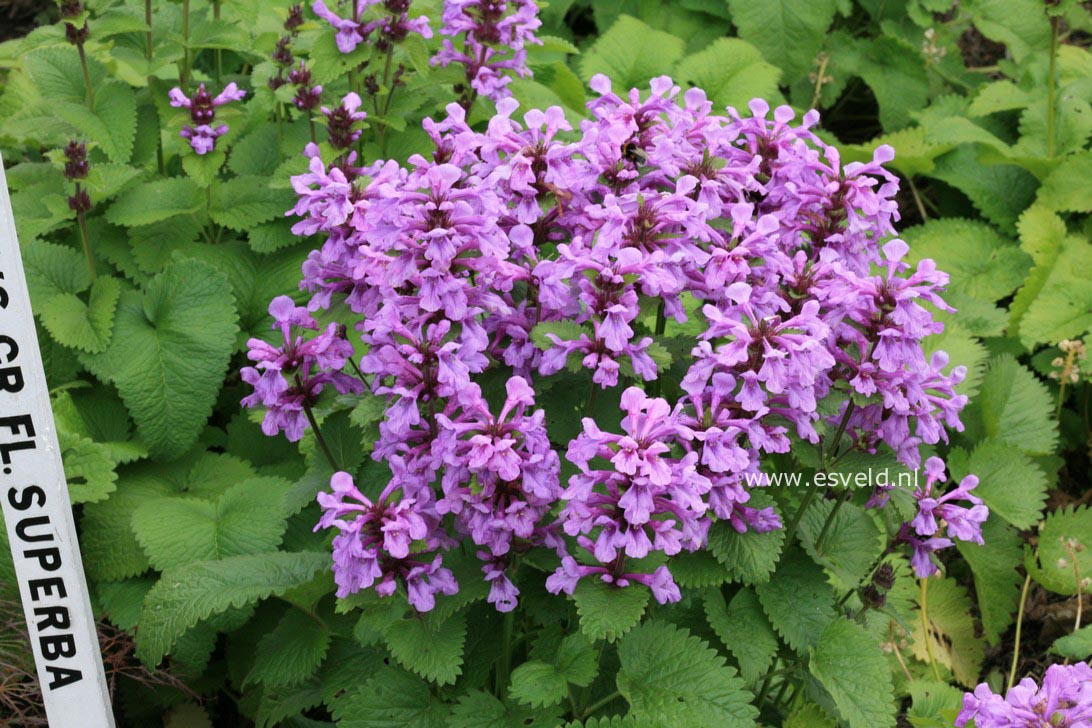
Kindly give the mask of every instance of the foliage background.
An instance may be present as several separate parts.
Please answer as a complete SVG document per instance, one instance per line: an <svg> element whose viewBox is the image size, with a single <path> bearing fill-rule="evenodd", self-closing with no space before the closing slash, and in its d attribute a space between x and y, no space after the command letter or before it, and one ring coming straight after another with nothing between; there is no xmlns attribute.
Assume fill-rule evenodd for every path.
<svg viewBox="0 0 1092 728"><path fill-rule="evenodd" d="M931 257L953 278L950 300L959 310L931 344L968 368L966 428L945 454L956 477L975 471L992 514L984 547L962 545L930 587L927 613L914 581L901 572L884 613L869 613L862 624L823 617L845 593L850 600L884 547L878 529L855 503L847 507L821 552L814 548L819 523L802 523L798 545L713 534L712 553L681 567L688 598L671 609L613 602L597 592L572 602L544 600L528 618L512 685L489 692L497 618L467 589L423 621L368 598L335 605L323 536L312 534L314 493L328 475L310 437L297 448L266 438L239 408L241 351L248 336L268 336L267 301L296 288L300 263L312 245L288 233L289 176L302 170L310 124L266 84L288 6L254 0L192 1L189 41L183 39L181 3L156 0L150 52L141 2L90 2L88 70L96 101L89 100L78 58L55 23L0 45L0 137L93 598L108 635L107 658L123 723L302 725L480 725L481 718L549 725L574 716L542 684L573 690L596 717L624 713L653 725L680 719L663 697L674 692L697 723L730 712L743 687L760 694L772 664L783 666L772 687L803 685L787 706L764 705L763 722L790 725L892 725L896 713L915 726L951 725L962 690L981 680L1003 687L1017 643L1020 674L1092 652L1089 627L1067 637L1092 567L1092 551L1066 543L1090 539L1088 362L1066 356L1056 345L1092 330L1092 54L1088 3L1029 0L675 0L557 0L543 10L545 45L532 51L533 78L512 84L524 108L556 104L580 119L589 77L602 71L624 89L662 74L705 88L718 107L759 96L823 112L823 137L863 161L880 142L896 147L905 238L915 259ZM388 115L371 117L365 154L402 159L425 145L420 119L440 115L457 77L427 68L428 46L410 43L396 51L410 72ZM236 81L251 92L245 104L220 112L232 129L215 154L197 158L176 134L185 116L165 102L188 46L197 79ZM90 231L98 276L91 280L57 160L70 137L92 142ZM332 100L348 90L347 70L368 57L337 54L328 26L311 18L294 44ZM322 425L342 461L365 470L377 411L365 405L350 411L330 402ZM0 660L13 677L0 687L0 712L37 714L23 649L17 641L0 644ZM0 612L18 617L7 556L0 566ZM769 467L794 471L814 465L803 451ZM799 493L774 493L782 513L799 505ZM1014 629L1023 586L1026 597L1020 643ZM887 465L861 459L841 466L848 470ZM438 19L437 2L413 4ZM666 674L673 658L688 671ZM471 120L489 118L481 102Z"/></svg>

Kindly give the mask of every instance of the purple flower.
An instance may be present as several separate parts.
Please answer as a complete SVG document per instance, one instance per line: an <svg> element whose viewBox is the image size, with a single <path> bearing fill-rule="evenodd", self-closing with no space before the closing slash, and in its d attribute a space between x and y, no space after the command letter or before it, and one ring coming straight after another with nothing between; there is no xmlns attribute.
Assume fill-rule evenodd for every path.
<svg viewBox="0 0 1092 728"><path fill-rule="evenodd" d="M1046 671L1040 685L1028 676L1010 689L1005 697L993 693L986 683L979 684L973 693L965 693L962 708L954 724L960 728L972 720L978 728L1087 728L1092 720L1092 670L1087 663L1081 662L1073 665L1052 665Z"/></svg>
<svg viewBox="0 0 1092 728"><path fill-rule="evenodd" d="M446 545L446 538L437 534L439 519L432 504L407 496L397 501L392 497L402 486L396 478L391 480L374 503L356 487L349 473L337 472L331 479L332 493L318 493L318 501L324 512L315 529L337 528L338 532L333 541L333 567L338 597L342 598L374 584L380 596L391 596L400 582L406 587L409 602L417 611L428 612L434 607L436 593L455 594L459 587L450 571L442 567L442 554L429 558L424 555Z"/></svg>
<svg viewBox="0 0 1092 728"><path fill-rule="evenodd" d="M214 97L209 96L202 82L192 98L187 97L180 88L174 87L168 94L171 106L189 109L194 126L186 125L179 134L189 141L192 148L199 156L214 150L216 139L228 132L228 126L224 124L212 126L215 116L215 109L230 102L242 100L246 93L233 82L228 84L222 92Z"/></svg>
<svg viewBox="0 0 1092 728"><path fill-rule="evenodd" d="M926 484L915 493L919 512L908 524L904 524L899 537L911 544L913 549L912 564L919 577L926 578L938 570L930 557L931 553L953 545L950 539L937 535L943 526L947 534L959 540L983 544L981 527L990 513L979 497L970 493L978 485L978 478L972 475L965 477L956 488L942 495L934 493L933 485L947 481L944 463L939 458L931 457L925 463ZM970 503L970 508L958 504L959 499Z"/></svg>
<svg viewBox="0 0 1092 728"><path fill-rule="evenodd" d="M308 339L294 333L296 329L317 330L318 324L305 308L299 307L287 296L280 296L270 303L269 311L275 320L273 328L281 332L284 344L277 346L256 338L250 339L248 357L257 366L244 368L241 372L243 380L254 388L254 392L243 399L241 404L251 408L261 406L267 409L262 426L264 433L272 436L283 430L290 441L299 441L308 425L305 408L313 404L325 386L330 385L342 394L363 392L363 383L358 379L341 371L354 351L336 322L331 323L323 333Z"/></svg>

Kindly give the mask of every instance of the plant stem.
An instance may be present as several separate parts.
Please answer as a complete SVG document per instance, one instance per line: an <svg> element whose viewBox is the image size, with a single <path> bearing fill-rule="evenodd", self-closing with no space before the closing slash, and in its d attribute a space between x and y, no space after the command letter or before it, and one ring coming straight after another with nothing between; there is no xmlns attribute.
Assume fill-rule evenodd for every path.
<svg viewBox="0 0 1092 728"><path fill-rule="evenodd" d="M190 45L189 41L190 19L190 0L182 0L182 30L184 54L180 66L180 85L184 88L187 86L190 73Z"/></svg>
<svg viewBox="0 0 1092 728"><path fill-rule="evenodd" d="M310 132L310 136L311 142L317 144L316 129L313 117L308 114L308 120Z"/></svg>
<svg viewBox="0 0 1092 728"><path fill-rule="evenodd" d="M77 220L82 244L86 258L88 267L92 281L97 280L97 273L91 248L90 239L85 213L81 210L77 212ZM81 188L80 183L76 181L76 196L80 196Z"/></svg>
<svg viewBox="0 0 1092 728"><path fill-rule="evenodd" d="M920 612L924 639L929 662L935 678L937 682L941 682L942 680L936 661L931 641L928 617L927 612L927 593L928 577L921 579L920 604Z"/></svg>
<svg viewBox="0 0 1092 728"><path fill-rule="evenodd" d="M803 501L800 506L794 514L793 518L785 532L785 543L790 542L795 533L804 514L819 491L819 488L813 486L808 491Z"/></svg>
<svg viewBox="0 0 1092 728"><path fill-rule="evenodd" d="M391 96L393 95L393 89L389 87L391 76L393 57L393 43L388 49L385 62L384 73L383 88L387 91L382 114L384 118L389 110ZM386 131L387 127L386 123L381 121L377 131L378 137L377 141L380 149L380 157L386 157ZM378 100L375 101L378 109Z"/></svg>
<svg viewBox="0 0 1092 728"><path fill-rule="evenodd" d="M586 409L586 416L590 417L594 416L594 412L596 405L600 387L592 379L591 388L588 399Z"/></svg>
<svg viewBox="0 0 1092 728"><path fill-rule="evenodd" d="M1022 625L1027 597L1031 581L1031 573L1029 572L1026 576L1022 589L1021 594L1016 625L1014 645L1014 651L1009 675L1007 683L1007 689L1011 689L1014 686L1019 656Z"/></svg>
<svg viewBox="0 0 1092 728"><path fill-rule="evenodd" d="M836 501L830 512L826 518L819 534L816 539L815 547L816 553L820 552L830 528L832 525L837 514L841 508L851 497L851 492L847 486L845 491Z"/></svg>
<svg viewBox="0 0 1092 728"><path fill-rule="evenodd" d="M147 78L147 82L150 93L152 89L153 77L151 69L154 53L152 0L145 0L144 6L145 12L145 20L148 27L146 34L146 46L145 53L148 73ZM165 175L165 165L163 151L161 134L156 130L156 152L157 168L160 175Z"/></svg>
<svg viewBox="0 0 1092 728"><path fill-rule="evenodd" d="M312 429L315 434L317 441L329 464L334 471L340 470L331 451L322 434L310 404L306 400L306 396L304 396L303 407L305 414ZM302 394L304 388L299 374L295 374L295 381L296 385Z"/></svg>
<svg viewBox="0 0 1092 728"><path fill-rule="evenodd" d="M505 613L503 625L503 635L502 650L497 672L497 682L496 689L497 697L503 701L506 694L511 668L511 652L515 610Z"/></svg>
<svg viewBox="0 0 1092 728"><path fill-rule="evenodd" d="M1047 85L1047 140L1047 158L1054 158L1055 126L1056 66L1058 46L1059 24L1059 18L1051 15L1050 19L1051 29L1051 39Z"/></svg>
<svg viewBox="0 0 1092 728"><path fill-rule="evenodd" d="M583 713L582 719L591 715L596 711L621 696L621 692L617 690L588 707Z"/></svg>
<svg viewBox="0 0 1092 728"><path fill-rule="evenodd" d="M765 676L755 701L756 705L761 706L762 703L768 691L773 677L777 669L780 660L780 656L776 656Z"/></svg>
<svg viewBox="0 0 1092 728"><path fill-rule="evenodd" d="M81 64L82 72L87 92L88 102L89 108L94 112L94 88L91 79L85 49L82 41L77 44L78 53Z"/></svg>
<svg viewBox="0 0 1092 728"><path fill-rule="evenodd" d="M220 85L222 73L222 49L217 48L215 52L215 78L218 85ZM214 20L219 21L221 18L221 0L213 0L213 8Z"/></svg>

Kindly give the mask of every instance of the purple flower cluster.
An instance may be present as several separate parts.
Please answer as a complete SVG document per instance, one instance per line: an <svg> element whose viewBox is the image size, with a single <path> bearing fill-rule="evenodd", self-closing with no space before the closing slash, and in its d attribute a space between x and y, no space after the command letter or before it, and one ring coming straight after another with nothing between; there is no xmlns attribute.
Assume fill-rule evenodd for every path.
<svg viewBox="0 0 1092 728"><path fill-rule="evenodd" d="M764 454L788 452L794 439L815 443L836 430L861 452L888 446L909 468L920 466L919 445L943 442L967 399L953 391L965 372L946 374L943 354L926 361L920 340L941 328L923 303L945 309L939 294L948 280L929 260L909 269L905 243L894 239L896 178L881 167L892 151L881 146L870 163L841 164L838 153L809 131L818 119L813 111L794 127L792 110L752 101L750 115L716 115L702 90L681 91L665 76L652 81L650 94L616 95L606 77L597 76L588 118L574 136L560 109L530 110L518 121L515 99L502 99L484 132L469 128L462 105L450 104L447 119L423 123L436 148L401 165L392 161L326 166L312 146L310 171L294 178L296 234L323 236L302 271L312 310L343 302L355 315L367 353L360 363L387 409L372 457L391 466L393 490L429 524L439 514L448 528L473 542L497 608L511 609L519 595L510 575L521 554L538 546L554 551L561 564L547 582L550 590L572 592L585 575L619 586L644 583L662 603L680 598L665 558L704 547L709 526L719 519L740 532L779 529L778 514L751 502ZM623 417L618 432L607 432L590 416L572 442L553 442L534 394L563 372L586 372L585 389L619 404ZM951 536L975 540L985 509L969 494L973 481L937 498L932 479L921 496L922 513L906 535L934 537L943 519ZM560 485L561 453L580 471ZM354 574L365 565L350 565L341 551L334 571ZM374 540L373 552L399 559Z"/></svg>
<svg viewBox="0 0 1092 728"><path fill-rule="evenodd" d="M207 154L215 148L216 140L228 132L229 128L226 124L215 125L215 109L230 102L242 100L247 92L239 89L233 81L227 85L221 93L214 97L209 94L202 83L192 98L186 96L180 87L174 87L169 93L170 106L189 109L194 126L186 125L180 132L180 136L188 140L194 151L199 155Z"/></svg>
<svg viewBox="0 0 1092 728"><path fill-rule="evenodd" d="M311 10L337 30L335 38L338 49L343 53L352 53L360 44L371 42L381 51L386 51L391 44L403 40L411 33L418 34L427 39L433 36L427 17L409 18L408 13L412 0L352 0L352 18L343 18L330 10L322 0L315 0ZM375 17L367 16L366 11L374 6L381 6L382 12Z"/></svg>
<svg viewBox="0 0 1092 728"><path fill-rule="evenodd" d="M308 425L305 407L315 402L325 386L330 385L343 394L364 392L363 382L341 371L354 351L336 322L332 323L320 334L309 339L295 334L294 329L318 330L319 326L306 308L299 307L287 296L279 296L270 303L269 313L275 320L273 328L283 335L283 344L278 347L255 337L248 341L248 358L256 363L256 367L247 367L241 370L242 379L254 388L254 392L242 400L244 406L252 408L260 406L266 409L261 429L266 435L273 436L282 431L290 441L299 441Z"/></svg>
<svg viewBox="0 0 1092 728"><path fill-rule="evenodd" d="M918 577L927 578L939 570L930 557L933 552L952 546L954 542L941 532L960 540L983 544L981 528L988 516L988 510L981 500L971 492L978 484L978 478L972 474L965 477L956 488L942 495L934 493L933 485L947 481L944 462L938 458L932 457L925 462L926 484L915 493L918 509L917 515L908 523L903 524L898 538L912 545L911 563ZM873 502L886 497L878 490ZM957 501L966 501L970 506L958 505Z"/></svg>
<svg viewBox="0 0 1092 728"><path fill-rule="evenodd" d="M1092 670L1086 662L1072 665L1052 665L1046 670L1040 686L1031 678L1025 678L1010 689L1005 697L993 693L986 683L978 685L974 692L965 694L962 709L954 724L960 728L973 719L976 728L1089 728L1092 724Z"/></svg>
<svg viewBox="0 0 1092 728"><path fill-rule="evenodd" d="M463 103L467 108L477 94L497 101L512 95L507 87L512 77L504 72L509 71L522 78L532 75L527 65L527 43L542 44L533 34L541 25L538 15L538 8L535 0L445 0L442 21L443 48L432 59L432 63L445 67L453 63L465 66L468 89L464 88Z"/></svg>

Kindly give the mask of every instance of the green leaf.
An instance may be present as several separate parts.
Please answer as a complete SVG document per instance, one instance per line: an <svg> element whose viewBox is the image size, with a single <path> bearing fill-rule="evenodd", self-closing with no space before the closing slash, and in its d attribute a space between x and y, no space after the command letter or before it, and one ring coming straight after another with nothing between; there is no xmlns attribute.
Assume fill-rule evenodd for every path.
<svg viewBox="0 0 1092 728"><path fill-rule="evenodd" d="M533 707L543 707L560 703L568 694L568 683L583 687L590 685L598 672L596 655L587 639L578 632L564 638L550 661L535 659L524 663L513 671L511 681L511 696Z"/></svg>
<svg viewBox="0 0 1092 728"><path fill-rule="evenodd" d="M187 176L201 188L208 188L216 178L218 172L226 160L226 154L221 150L216 149L205 154L187 153L182 154L182 166Z"/></svg>
<svg viewBox="0 0 1092 728"><path fill-rule="evenodd" d="M821 48L836 10L834 0L769 0L765 2L749 2L745 0L728 0L732 21L738 30L739 36L759 49L767 60L781 68L785 73L785 77L791 79L806 75Z"/></svg>
<svg viewBox="0 0 1092 728"><path fill-rule="evenodd" d="M1040 204L1035 204L1024 211L1019 220L1018 227L1022 249L1032 256L1034 266L1022 288L1018 291L1010 307L1011 330L1018 331L1024 316L1043 290L1058 260L1067 232L1065 222L1055 213Z"/></svg>
<svg viewBox="0 0 1092 728"><path fill-rule="evenodd" d="M685 726L712 725L727 727L755 725L757 711L750 703L752 697L732 668L707 644L687 631L666 623L653 621L643 624L620 641L618 652L620 666L617 677L618 689L630 705L630 713L640 724Z"/></svg>
<svg viewBox="0 0 1092 728"><path fill-rule="evenodd" d="M1068 236L1063 241L1060 249L1048 273L1037 267L1034 273L1036 284L1041 280L1041 290L1028 306L1020 321L1020 340L1030 351L1037 344L1058 342L1065 339L1077 338L1092 330L1092 281L1085 272L1092 269L1092 246L1087 239L1076 236Z"/></svg>
<svg viewBox="0 0 1092 728"><path fill-rule="evenodd" d="M202 620L231 608L244 606L268 597L280 595L292 588L309 582L317 571L329 568L330 557L327 552L277 552L264 554L237 556L217 561L193 563L166 571L147 595L141 617L137 655L145 664L157 664L183 634Z"/></svg>
<svg viewBox="0 0 1092 728"><path fill-rule="evenodd" d="M1027 55L1037 50L1048 50L1050 43L1050 29L1049 20L1041 4L1034 0L976 0L969 5L970 18L976 28L989 39L1005 44L1017 62L1021 62Z"/></svg>
<svg viewBox="0 0 1092 728"><path fill-rule="evenodd" d="M168 489L163 483L150 479L127 477L123 474L120 489L105 501L86 505L80 523L80 543L88 575L95 581L115 581L139 575L149 568L149 562L130 529L132 514L145 502L167 493Z"/></svg>
<svg viewBox="0 0 1092 728"><path fill-rule="evenodd" d="M995 164L985 165L980 162L974 145L963 145L937 159L935 170L929 175L945 182L963 193L988 220L1003 229L1010 229L1016 222L1019 212L1027 208L1032 202L1038 183L1032 175L1021 167L1010 164Z"/></svg>
<svg viewBox="0 0 1092 728"><path fill-rule="evenodd" d="M890 36L885 36L858 42L857 47L860 57L857 72L873 92L879 106L881 123L885 131L894 131L909 125L913 113L926 106L929 96L929 83L920 51L910 47Z"/></svg>
<svg viewBox="0 0 1092 728"><path fill-rule="evenodd" d="M864 509L852 503L844 503L827 528L822 545L816 548L817 539L834 507L834 500L825 499L813 504L801 519L799 529L801 543L804 549L815 562L829 570L837 580L839 586L846 590L854 588L870 573L873 565L882 553L886 543L886 537L876 523Z"/></svg>
<svg viewBox="0 0 1092 728"><path fill-rule="evenodd" d="M724 567L709 550L704 549L694 552L683 552L671 558L669 566L673 577L679 586L701 588L720 585L729 580L729 570Z"/></svg>
<svg viewBox="0 0 1092 728"><path fill-rule="evenodd" d="M902 235L910 247L910 263L929 258L933 259L939 268L951 276L950 289L987 301L996 301L1009 295L1023 282L1033 262L1026 253L985 223L957 218L942 218L905 230Z"/></svg>
<svg viewBox="0 0 1092 728"><path fill-rule="evenodd" d="M584 332L583 326L570 321L556 321L554 322L542 322L535 325L531 332L530 338L536 347L544 351L555 345L547 335L554 334L562 341L570 341L579 339Z"/></svg>
<svg viewBox="0 0 1092 728"><path fill-rule="evenodd" d="M965 451L957 448L948 456L953 480L959 481L967 475L974 474L979 478L979 483L973 492L989 507L990 515L999 517L1021 530L1030 528L1039 521L1046 500L1048 484L1046 477L1036 464L1028 456L1004 441L992 437L978 443L969 458Z"/></svg>
<svg viewBox="0 0 1092 728"><path fill-rule="evenodd" d="M512 700L503 703L492 695L479 690L474 690L462 696L454 707L449 721L446 725L450 728L522 728L526 726L544 728L552 728L561 724L560 710L554 707L532 708Z"/></svg>
<svg viewBox="0 0 1092 728"><path fill-rule="evenodd" d="M950 728L961 710L964 692L957 688L946 683L916 679L907 686L913 703L906 714L910 724L916 728Z"/></svg>
<svg viewBox="0 0 1092 728"><path fill-rule="evenodd" d="M278 145L277 128L275 124L264 124L243 137L232 146L229 167L238 175L246 175L262 177L273 177L283 160Z"/></svg>
<svg viewBox="0 0 1092 728"><path fill-rule="evenodd" d="M1092 178L1092 152L1086 151L1067 157L1044 179L1037 198L1051 210L1073 212L1092 212L1092 192L1089 188L1088 180Z"/></svg>
<svg viewBox="0 0 1092 728"><path fill-rule="evenodd" d="M1092 626L1085 626L1078 631L1062 637L1055 640L1050 649L1054 653L1075 661L1085 661L1092 657Z"/></svg>
<svg viewBox="0 0 1092 728"><path fill-rule="evenodd" d="M281 217L292 205L292 195L290 191L270 188L266 179L253 176L244 176L222 182L213 188L211 214L212 218L216 223L237 231L244 231L255 225Z"/></svg>
<svg viewBox="0 0 1092 728"><path fill-rule="evenodd" d="M779 96L778 82L781 72L777 67L764 61L758 49L746 42L735 38L720 38L701 52L686 57L677 66L675 76L678 81L703 89L713 103L714 108L721 109L727 106L743 109L752 98L770 99Z"/></svg>
<svg viewBox="0 0 1092 728"><path fill-rule="evenodd" d="M983 526L983 545L957 540L955 546L972 571L984 636L990 644L996 646L1011 624L1019 603L1021 577L1017 569L1023 559L1022 541L1017 531L999 519L989 518Z"/></svg>
<svg viewBox="0 0 1092 728"><path fill-rule="evenodd" d="M609 77L616 93L624 94L631 88L647 88L650 79L659 76L682 58L685 45L682 39L668 33L653 29L641 21L623 14L607 31L600 36L580 60L581 77L587 82L598 73Z"/></svg>
<svg viewBox="0 0 1092 728"><path fill-rule="evenodd" d="M86 103L86 88L82 73L82 68L78 52L74 47L62 45L37 49L22 58L23 65L36 89L47 102L67 102ZM88 67L92 85L100 84L105 73L102 65L90 57Z"/></svg>
<svg viewBox="0 0 1092 728"><path fill-rule="evenodd" d="M291 231L292 223L280 220L254 226L248 230L248 241L254 252L264 254L271 253L291 246L300 242L300 238L296 237Z"/></svg>
<svg viewBox="0 0 1092 728"><path fill-rule="evenodd" d="M144 296L134 291L123 292L118 308L113 339L104 353L84 356L84 363L102 379L115 383L143 438L154 455L170 458L182 454L195 442L209 416L235 346L236 320L234 304L225 276L208 265L191 259L173 263L148 284Z"/></svg>
<svg viewBox="0 0 1092 728"><path fill-rule="evenodd" d="M985 434L998 439L1032 455L1048 454L1053 452L1057 438L1056 424L1053 417L1053 402L1045 386L1029 371L1009 355L1005 354L993 358L984 375L975 414L980 417Z"/></svg>
<svg viewBox="0 0 1092 728"><path fill-rule="evenodd" d="M114 462L109 455L109 450L87 438L65 434L61 434L60 439L61 453L70 499L73 504L98 502L105 499L116 490L117 475Z"/></svg>
<svg viewBox="0 0 1092 728"><path fill-rule="evenodd" d="M751 588L743 587L735 594L727 605L720 589L707 589L703 597L705 613L711 627L738 662L741 675L749 685L754 685L770 666L778 649L778 638L764 612L756 594Z"/></svg>
<svg viewBox="0 0 1092 728"><path fill-rule="evenodd" d="M315 618L298 609L288 609L275 628L258 641L252 669L244 681L244 685L258 683L271 687L290 687L299 685L312 677L321 665L328 651L332 635L328 628Z"/></svg>
<svg viewBox="0 0 1092 728"><path fill-rule="evenodd" d="M33 240L21 245L21 249L27 285L35 310L40 310L52 297L64 294L78 294L87 289L91 284L90 274L84 257L74 249L51 243Z"/></svg>
<svg viewBox="0 0 1092 728"><path fill-rule="evenodd" d="M189 178L167 178L157 180L141 185L132 187L121 194L106 212L107 219L114 224L132 227L152 224L180 215L195 213L203 207L204 199L200 188Z"/></svg>
<svg viewBox="0 0 1092 728"><path fill-rule="evenodd" d="M92 286L89 299L87 304L73 294L60 294L51 299L38 311L43 323L57 342L69 347L90 353L98 353L104 350L110 342L117 302L121 292L121 285L117 279L110 277L99 277Z"/></svg>
<svg viewBox="0 0 1092 728"><path fill-rule="evenodd" d="M1048 514L1040 529L1037 554L1038 564L1033 570L1033 579L1047 589L1061 595L1074 595L1078 592L1077 573L1083 579L1092 574L1092 509L1081 506L1063 508Z"/></svg>
<svg viewBox="0 0 1092 728"><path fill-rule="evenodd" d="M466 637L466 612L460 612L444 619L438 619L430 614L416 615L398 621L388 626L384 632L384 639L393 656L405 667L428 679L443 685L453 683L460 674L463 661L463 649Z"/></svg>
<svg viewBox="0 0 1092 728"><path fill-rule="evenodd" d="M280 496L288 486L288 482L274 478L259 478L239 483L226 491L216 502L190 497L166 497L146 502L136 510L133 516L132 528L153 566L161 571L195 562L274 551L280 543L285 529L285 520L280 503Z"/></svg>
<svg viewBox="0 0 1092 728"><path fill-rule="evenodd" d="M986 116L994 113L1025 108L1032 100L1030 95L1010 81L1006 80L1000 80L980 86L966 113L972 117Z"/></svg>
<svg viewBox="0 0 1092 728"><path fill-rule="evenodd" d="M927 647L924 639L920 614L920 596L918 602L919 614L913 621L913 653L916 658L927 663L935 657L936 661L950 669L959 683L970 688L977 683L984 656L984 641L976 635L975 625L972 616L972 603L965 589L951 578L935 577L928 578L927 599L927 613L929 625L929 638L932 643L931 652Z"/></svg>
<svg viewBox="0 0 1092 728"><path fill-rule="evenodd" d="M709 532L709 548L716 557L728 570L732 579L748 584L757 584L767 582L779 559L784 541L784 532L779 529L760 534L752 530L740 534L727 522L721 521L713 524Z"/></svg>
<svg viewBox="0 0 1092 728"><path fill-rule="evenodd" d="M580 619L581 631L592 640L605 639L612 642L630 630L641 620L648 602L650 592L646 586L634 584L624 588L615 587L595 578L587 578L580 581L573 595Z"/></svg>
<svg viewBox="0 0 1092 728"><path fill-rule="evenodd" d="M428 683L404 670L392 666L382 668L361 686L349 692L334 703L333 712L340 728L446 728L448 724L448 708L438 699L432 696Z"/></svg>
<svg viewBox="0 0 1092 728"><path fill-rule="evenodd" d="M823 631L811 656L809 666L811 672L832 697L839 712L850 728L882 728L896 725L894 695L890 669L878 642L862 626L844 619L837 619L830 622Z"/></svg>
<svg viewBox="0 0 1092 728"><path fill-rule="evenodd" d="M793 549L784 555L772 579L755 587L759 599L772 625L792 648L802 652L815 645L834 614L834 594L821 571L801 551Z"/></svg>

